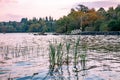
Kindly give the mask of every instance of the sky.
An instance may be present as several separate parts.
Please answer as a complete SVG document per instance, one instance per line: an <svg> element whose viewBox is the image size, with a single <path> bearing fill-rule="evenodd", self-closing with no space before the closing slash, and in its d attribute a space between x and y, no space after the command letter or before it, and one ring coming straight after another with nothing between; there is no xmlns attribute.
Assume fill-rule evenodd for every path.
<svg viewBox="0 0 120 80"><path fill-rule="evenodd" d="M22 17L26 18L31 19L34 17L38 18L41 17L51 16L55 19L58 19L63 16L68 14L70 12L71 8L75 8L78 4L84 4L84 5L89 7L90 8L100 9L98 8L103 7L106 9L111 6L116 7L119 3L120 5L120 0L0 0L0 21L20 21Z"/></svg>

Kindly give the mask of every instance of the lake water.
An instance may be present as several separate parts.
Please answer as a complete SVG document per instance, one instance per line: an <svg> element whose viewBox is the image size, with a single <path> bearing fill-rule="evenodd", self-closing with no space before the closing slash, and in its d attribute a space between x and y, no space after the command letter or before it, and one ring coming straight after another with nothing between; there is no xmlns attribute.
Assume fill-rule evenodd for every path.
<svg viewBox="0 0 120 80"><path fill-rule="evenodd" d="M10 80L8 79L17 80L120 80L120 75L119 77L120 71L120 36L113 36L109 35L107 36L101 35L91 36L83 35L85 36L77 35L34 35L31 33L10 33L2 34L1 32L0 37L0 80ZM50 44L54 45L58 45L60 42L63 46L62 50L63 54L63 58L62 58L64 63L62 65L57 71L54 71L51 75L50 70L49 56L50 52ZM77 51L77 52L79 56L82 52L83 53L87 55L86 57L85 68L83 71L81 64L81 60L79 57L78 60L77 66L78 71L74 71L74 59L75 49L75 45L78 39L80 39L80 43L79 43ZM69 65L65 64L67 51L66 50L66 43L70 43L70 55L69 53L70 60ZM84 48L82 47L87 46L85 50L83 50Z"/></svg>

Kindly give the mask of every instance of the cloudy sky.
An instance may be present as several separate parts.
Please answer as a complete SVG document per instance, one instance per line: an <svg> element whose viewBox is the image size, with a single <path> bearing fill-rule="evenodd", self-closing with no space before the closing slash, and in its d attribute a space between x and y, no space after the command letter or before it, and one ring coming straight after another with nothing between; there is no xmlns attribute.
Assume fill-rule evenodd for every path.
<svg viewBox="0 0 120 80"><path fill-rule="evenodd" d="M119 3L120 5L120 0L0 0L0 21L15 21L13 20L18 21L20 21L22 17L26 17L30 19L34 17L38 17L37 18L41 17L50 16L54 17L54 19L58 19L64 15L67 15L70 11L70 9L75 7L79 4L83 4L91 8L93 8L93 7L97 9L101 7L104 7L106 9L111 6L116 7Z"/></svg>

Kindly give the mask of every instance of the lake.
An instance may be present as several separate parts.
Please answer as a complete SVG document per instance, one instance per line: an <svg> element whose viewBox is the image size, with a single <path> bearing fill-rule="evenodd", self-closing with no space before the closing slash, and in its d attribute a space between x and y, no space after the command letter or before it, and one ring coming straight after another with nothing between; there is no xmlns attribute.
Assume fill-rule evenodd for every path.
<svg viewBox="0 0 120 80"><path fill-rule="evenodd" d="M120 36L114 35L115 36L109 35L80 35L34 35L31 33L10 33L2 34L1 32L0 37L0 80L120 80L120 75L119 77L120 71Z"/></svg>

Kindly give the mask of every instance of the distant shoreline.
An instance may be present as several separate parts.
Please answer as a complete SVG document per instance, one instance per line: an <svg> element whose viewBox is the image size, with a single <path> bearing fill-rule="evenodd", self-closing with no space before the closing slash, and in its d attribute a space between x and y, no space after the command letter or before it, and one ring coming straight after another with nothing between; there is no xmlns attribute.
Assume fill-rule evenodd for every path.
<svg viewBox="0 0 120 80"><path fill-rule="evenodd" d="M83 35L120 35L120 31L116 31L104 32L99 32L95 31L91 32L92 31L88 32L82 32L78 34Z"/></svg>
<svg viewBox="0 0 120 80"><path fill-rule="evenodd" d="M75 33L77 34L64 33L55 33L51 35L120 35L120 31L110 31L106 32L100 31L83 31L85 32ZM10 32L13 33L33 33L34 34L35 33L36 34L40 32ZM3 34L10 33L8 32L3 32ZM39 35L43 35L45 34L41 34ZM50 32L45 32L48 33ZM2 34L1 32L0 34Z"/></svg>

